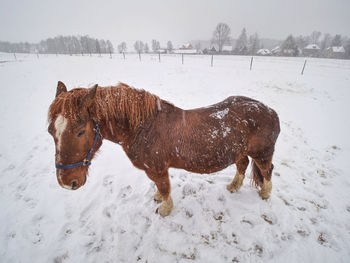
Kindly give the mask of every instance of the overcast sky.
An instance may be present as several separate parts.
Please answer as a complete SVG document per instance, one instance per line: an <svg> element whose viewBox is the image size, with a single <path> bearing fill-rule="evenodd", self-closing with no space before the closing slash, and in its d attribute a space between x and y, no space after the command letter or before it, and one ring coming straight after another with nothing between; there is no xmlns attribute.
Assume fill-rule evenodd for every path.
<svg viewBox="0 0 350 263"><path fill-rule="evenodd" d="M285 39L288 34L299 35L309 35L312 31L317 30L323 33L338 34L350 36L350 0L218 0L214 1L204 0L146 0L140 1L125 0L0 0L0 41L18 42L22 41L35 42L59 35L89 35L96 38L110 39L115 45L122 41L132 42L136 40L149 41L156 38L164 46L167 40L172 40L174 44L194 40L206 40L210 39L217 23L222 22L227 23L231 29L231 36L236 39L244 26L249 34L258 33L260 37L278 39Z"/></svg>

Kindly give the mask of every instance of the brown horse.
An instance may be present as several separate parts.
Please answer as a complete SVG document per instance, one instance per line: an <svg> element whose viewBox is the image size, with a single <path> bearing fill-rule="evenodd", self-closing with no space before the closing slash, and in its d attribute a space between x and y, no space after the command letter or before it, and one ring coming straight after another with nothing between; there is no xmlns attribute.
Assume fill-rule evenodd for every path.
<svg viewBox="0 0 350 263"><path fill-rule="evenodd" d="M147 175L156 185L158 190L155 194L155 200L162 203L157 210L163 217L170 213L173 207L173 203L170 193L170 183L168 173L170 167L184 169L191 172L200 173L211 173L219 171L235 163L237 167L237 172L233 180L226 188L231 192L235 192L241 187L249 161L248 156L253 159L252 173L255 186L260 187L260 196L264 199L269 198L271 188L272 158L276 141L280 131L279 119L275 111L255 100L245 97L230 97L221 102L211 106L192 110L183 110L164 100L143 90L134 89L123 83L110 87L100 87L96 85L90 89L79 88L68 91L62 82L58 82L56 97L50 107L48 117L50 124L48 130L55 140L56 150L56 170L58 182L62 187L74 190L85 184L89 164L96 152L102 144L102 139L106 139L121 145L134 166L145 171Z"/></svg>

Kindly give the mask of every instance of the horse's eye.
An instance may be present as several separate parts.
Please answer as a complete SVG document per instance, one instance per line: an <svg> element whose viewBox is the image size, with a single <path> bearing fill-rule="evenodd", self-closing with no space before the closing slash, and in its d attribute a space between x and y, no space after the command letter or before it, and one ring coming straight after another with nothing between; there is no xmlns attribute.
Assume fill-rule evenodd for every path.
<svg viewBox="0 0 350 263"><path fill-rule="evenodd" d="M77 136L79 137L83 135L84 133L85 135L85 131L82 131L78 133Z"/></svg>

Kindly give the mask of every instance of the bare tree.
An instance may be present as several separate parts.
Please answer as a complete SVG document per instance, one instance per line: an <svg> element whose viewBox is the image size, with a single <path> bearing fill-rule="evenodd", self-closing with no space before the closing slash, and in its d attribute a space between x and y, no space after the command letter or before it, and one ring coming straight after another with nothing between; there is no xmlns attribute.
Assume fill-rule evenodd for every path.
<svg viewBox="0 0 350 263"><path fill-rule="evenodd" d="M260 46L260 42L259 37L257 33L254 33L256 34L250 36L249 41L249 53L252 55L254 55L258 50Z"/></svg>
<svg viewBox="0 0 350 263"><path fill-rule="evenodd" d="M160 48L160 44L159 41L158 41L154 39L152 41L152 50L153 52L157 52Z"/></svg>
<svg viewBox="0 0 350 263"><path fill-rule="evenodd" d="M144 43L141 41L136 41L134 44L134 48L137 53L142 53L144 49Z"/></svg>
<svg viewBox="0 0 350 263"><path fill-rule="evenodd" d="M299 50L294 38L292 35L289 35L285 41L282 44L281 50L283 55L288 56L298 56L299 54Z"/></svg>
<svg viewBox="0 0 350 263"><path fill-rule="evenodd" d="M119 44L118 47L118 52L121 53L126 52L127 48L126 42L123 42Z"/></svg>
<svg viewBox="0 0 350 263"><path fill-rule="evenodd" d="M149 47L147 43L145 43L144 48L145 53L149 53Z"/></svg>
<svg viewBox="0 0 350 263"><path fill-rule="evenodd" d="M318 44L319 39L322 34L321 32L317 31L313 31L310 36L311 38L312 45L313 44Z"/></svg>
<svg viewBox="0 0 350 263"><path fill-rule="evenodd" d="M198 54L199 53L201 52L201 44L202 43L198 42L195 44L195 48Z"/></svg>
<svg viewBox="0 0 350 263"><path fill-rule="evenodd" d="M107 47L107 51L110 53L114 53L114 49L113 45L110 40L107 40L106 43Z"/></svg>
<svg viewBox="0 0 350 263"><path fill-rule="evenodd" d="M309 37L305 37L301 35L297 37L295 41L296 41L297 46L301 49L305 48L309 43Z"/></svg>
<svg viewBox="0 0 350 263"><path fill-rule="evenodd" d="M101 49L100 44L97 38L95 43L96 47L96 53L99 53L101 56Z"/></svg>
<svg viewBox="0 0 350 263"><path fill-rule="evenodd" d="M341 46L342 44L341 35L337 34L332 40L332 41L331 45L334 46Z"/></svg>
<svg viewBox="0 0 350 263"><path fill-rule="evenodd" d="M173 50L173 45L171 41L168 41L167 44L167 49L170 54Z"/></svg>
<svg viewBox="0 0 350 263"><path fill-rule="evenodd" d="M247 46L248 42L247 37L247 33L245 28L243 28L241 33L236 42L235 52L239 54L246 55L247 53Z"/></svg>
<svg viewBox="0 0 350 263"><path fill-rule="evenodd" d="M221 52L224 45L226 43L230 41L230 34L231 32L230 28L227 24L223 23L219 23L216 27L214 33L213 31L213 35L212 42L218 45L219 51L220 52Z"/></svg>
<svg viewBox="0 0 350 263"><path fill-rule="evenodd" d="M321 42L321 47L320 47L322 51L326 50L329 46L330 47L332 39L331 35L327 33L325 34L324 35L324 36Z"/></svg>

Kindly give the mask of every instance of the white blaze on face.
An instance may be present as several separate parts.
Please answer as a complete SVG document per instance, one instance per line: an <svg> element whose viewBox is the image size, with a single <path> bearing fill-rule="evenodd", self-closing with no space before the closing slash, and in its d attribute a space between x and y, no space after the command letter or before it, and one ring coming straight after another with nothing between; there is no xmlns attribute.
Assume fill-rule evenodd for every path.
<svg viewBox="0 0 350 263"><path fill-rule="evenodd" d="M54 124L56 131L55 136L57 140L57 148L60 152L61 146L61 142L62 136L67 126L68 121L67 121L66 117L65 119L62 115L59 115L56 120Z"/></svg>

